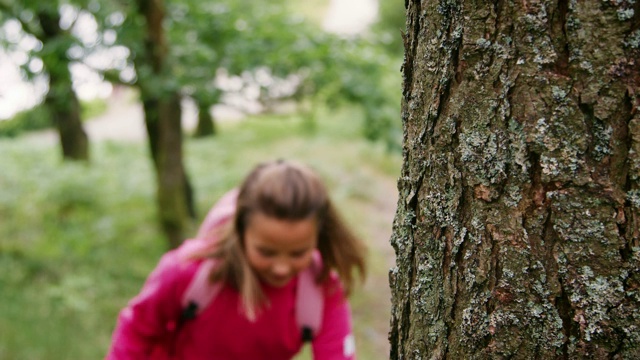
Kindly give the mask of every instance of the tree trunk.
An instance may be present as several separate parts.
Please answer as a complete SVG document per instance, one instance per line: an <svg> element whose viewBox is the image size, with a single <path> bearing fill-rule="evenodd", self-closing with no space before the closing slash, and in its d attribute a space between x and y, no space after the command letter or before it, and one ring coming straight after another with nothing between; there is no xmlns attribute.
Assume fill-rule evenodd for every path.
<svg viewBox="0 0 640 360"><path fill-rule="evenodd" d="M175 94L155 100L149 94L142 94L145 119L158 187L157 192L158 209L163 230L168 239L171 248L177 247L183 240L190 218L195 217L192 189L188 180L183 163L180 96Z"/></svg>
<svg viewBox="0 0 640 360"><path fill-rule="evenodd" d="M390 339L392 359L574 359L581 358L640 359L640 111L640 1L463 1L407 0L402 116L404 129L403 170L398 184L400 195L392 239L398 264L390 273L393 301Z"/></svg>
<svg viewBox="0 0 640 360"><path fill-rule="evenodd" d="M58 132L64 160L81 160L85 161L89 160L89 148L88 137L82 126L79 102L72 88L70 79L56 79L57 76L49 71L49 90L45 98L45 104L51 116L54 125Z"/></svg>
<svg viewBox="0 0 640 360"><path fill-rule="evenodd" d="M139 78L137 82L140 89L145 115L145 122L149 138L149 145L156 173L158 209L162 227L172 248L177 247L183 240L191 218L195 217L193 193L183 162L180 96L167 61L168 47L162 23L164 18L164 5L162 0L138 0L139 13L146 21L145 53L134 59Z"/></svg>
<svg viewBox="0 0 640 360"><path fill-rule="evenodd" d="M211 106L210 104L202 102L196 100L198 109L198 121L196 129L194 135L196 137L201 137L212 136L216 134L216 128L214 119L209 110Z"/></svg>
<svg viewBox="0 0 640 360"><path fill-rule="evenodd" d="M82 126L80 104L72 86L72 80L69 68L69 61L66 53L70 46L66 45L63 37L67 36L59 26L60 18L59 14L42 11L37 14L42 30L41 40L46 48L42 52L42 58L44 66L49 76L49 89L45 99L45 104L51 116L53 123L59 134L63 157L66 160L89 160L88 138Z"/></svg>

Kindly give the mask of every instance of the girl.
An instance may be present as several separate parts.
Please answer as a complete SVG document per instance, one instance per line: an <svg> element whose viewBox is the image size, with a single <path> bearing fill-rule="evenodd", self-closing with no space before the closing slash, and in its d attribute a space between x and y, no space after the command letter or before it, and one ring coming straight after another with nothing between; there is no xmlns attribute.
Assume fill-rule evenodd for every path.
<svg viewBox="0 0 640 360"><path fill-rule="evenodd" d="M320 270L316 272L315 280L320 288L324 303L320 326L312 341L313 359L318 360L338 360L355 359L355 347L352 333L350 308L345 298L354 285L353 270L357 270L363 279L365 271L365 247L340 219L319 177L305 165L280 160L261 164L251 171L238 190L231 191L211 210L194 240L187 241L181 248L167 253L147 280L140 294L121 311L107 358L111 360L134 359L208 359L215 360L252 359L279 360L290 359L301 350L303 341L295 318L297 278L317 263L313 258L321 258ZM209 281L220 285L220 289L211 302L193 320L181 321L181 298L198 269L208 259L216 259L208 274Z"/></svg>

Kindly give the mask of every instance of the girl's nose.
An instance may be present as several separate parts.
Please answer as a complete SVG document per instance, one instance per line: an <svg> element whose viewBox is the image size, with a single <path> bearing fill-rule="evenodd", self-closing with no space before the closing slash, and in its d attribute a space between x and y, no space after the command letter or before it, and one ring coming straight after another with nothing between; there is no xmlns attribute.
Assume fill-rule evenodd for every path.
<svg viewBox="0 0 640 360"><path fill-rule="evenodd" d="M279 276L287 276L290 274L291 270L291 266L285 261L278 261L273 265L272 270L273 274Z"/></svg>

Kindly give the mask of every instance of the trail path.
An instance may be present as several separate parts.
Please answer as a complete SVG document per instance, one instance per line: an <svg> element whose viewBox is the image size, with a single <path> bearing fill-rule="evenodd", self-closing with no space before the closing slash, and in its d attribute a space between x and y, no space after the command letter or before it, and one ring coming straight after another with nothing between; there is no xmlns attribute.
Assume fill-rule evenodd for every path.
<svg viewBox="0 0 640 360"><path fill-rule="evenodd" d="M375 344L376 353L380 355L379 359L388 358L390 347L388 339L391 309L391 295L388 280L388 270L395 266L395 253L390 243L393 219L397 205L397 187L395 179L371 169L372 184L371 191L372 197L363 210L368 214L369 220L366 225L367 229L366 239L373 257L369 261L370 268L368 277L362 290L366 297L366 301L361 308L354 306L354 321L362 321L370 325L363 334L371 344Z"/></svg>
<svg viewBox="0 0 640 360"><path fill-rule="evenodd" d="M109 140L136 142L146 140L147 136L144 121L144 117L142 105L135 97L131 90L118 89L107 101L107 108L106 112L87 121L83 125L90 142ZM187 132L191 132L197 124L197 115L195 105L186 99L182 104L182 127ZM241 112L229 106L215 106L212 111L217 121L237 121L244 116ZM45 130L26 135L31 140L40 142L53 143L59 142L55 130Z"/></svg>

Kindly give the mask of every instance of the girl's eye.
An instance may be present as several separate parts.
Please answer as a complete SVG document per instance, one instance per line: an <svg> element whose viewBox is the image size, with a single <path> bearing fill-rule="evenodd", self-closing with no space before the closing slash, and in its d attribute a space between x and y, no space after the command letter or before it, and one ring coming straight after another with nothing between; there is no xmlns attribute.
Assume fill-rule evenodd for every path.
<svg viewBox="0 0 640 360"><path fill-rule="evenodd" d="M304 256L307 252L307 250L299 250L301 251L296 251L291 254L293 258L300 258Z"/></svg>
<svg viewBox="0 0 640 360"><path fill-rule="evenodd" d="M272 257L276 255L276 252L272 250L269 249L259 248L258 251L259 252L261 256L266 257Z"/></svg>

